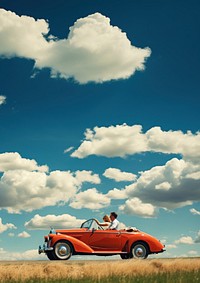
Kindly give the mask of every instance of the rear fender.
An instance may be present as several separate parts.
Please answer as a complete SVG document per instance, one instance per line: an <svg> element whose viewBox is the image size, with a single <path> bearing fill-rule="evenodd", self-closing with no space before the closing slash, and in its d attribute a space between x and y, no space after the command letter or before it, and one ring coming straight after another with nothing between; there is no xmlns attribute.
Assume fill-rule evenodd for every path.
<svg viewBox="0 0 200 283"><path fill-rule="evenodd" d="M48 236L51 238L51 247L52 247L57 243L55 242L62 241L67 241L71 243L73 247L75 252L78 253L90 253L88 254L94 253L93 249L91 249L88 245L81 241L73 237L67 235L59 234L56 235L54 234ZM54 237L51 237L52 236Z"/></svg>

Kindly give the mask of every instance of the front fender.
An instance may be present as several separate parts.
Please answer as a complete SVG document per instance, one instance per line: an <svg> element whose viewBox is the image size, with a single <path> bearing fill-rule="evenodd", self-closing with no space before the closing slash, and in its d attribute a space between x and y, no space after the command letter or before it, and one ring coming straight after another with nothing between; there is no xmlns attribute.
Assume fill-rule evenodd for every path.
<svg viewBox="0 0 200 283"><path fill-rule="evenodd" d="M144 242L148 245L150 254L151 253L158 253L163 251L164 247L164 246L159 240L152 236L148 234L141 232L142 233L138 233L137 237L133 237L128 243L128 248L130 249L132 245L136 242Z"/></svg>
<svg viewBox="0 0 200 283"><path fill-rule="evenodd" d="M90 253L88 254L94 253L94 250L89 247L88 245L81 241L73 237L67 235L59 234L51 234L53 235L49 235L49 236L51 240L51 247L52 247L57 243L55 242L62 241L66 241L70 242L73 246L75 252L78 253Z"/></svg>

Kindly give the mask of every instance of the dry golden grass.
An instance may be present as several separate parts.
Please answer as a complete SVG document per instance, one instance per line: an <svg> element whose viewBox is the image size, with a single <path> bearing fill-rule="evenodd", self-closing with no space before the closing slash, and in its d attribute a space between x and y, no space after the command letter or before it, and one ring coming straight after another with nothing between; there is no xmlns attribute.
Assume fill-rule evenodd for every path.
<svg viewBox="0 0 200 283"><path fill-rule="evenodd" d="M109 277L116 276L122 277L123 276L146 276L161 273L173 273L182 271L187 272L196 271L200 270L200 258L189 258L187 259L161 259L139 260L92 261L56 261L26 262L0 262L0 282L12 281L14 282L19 280L23 281L33 279L38 279L38 281L44 279L73 279L81 279L86 277L88 278L102 280Z"/></svg>

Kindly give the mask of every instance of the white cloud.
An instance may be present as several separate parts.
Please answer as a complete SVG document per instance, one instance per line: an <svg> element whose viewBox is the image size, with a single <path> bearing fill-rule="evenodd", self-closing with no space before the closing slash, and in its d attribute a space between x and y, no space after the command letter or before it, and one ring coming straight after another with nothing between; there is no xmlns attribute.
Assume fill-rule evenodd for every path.
<svg viewBox="0 0 200 283"><path fill-rule="evenodd" d="M3 224L2 222L2 218L0 218L0 233L2 233L9 229L16 229L16 226L14 224L10 223Z"/></svg>
<svg viewBox="0 0 200 283"><path fill-rule="evenodd" d="M131 199L126 201L125 204L120 206L119 209L125 213L128 214L132 214L144 217L152 217L156 215L155 207L149 203L141 203L143 202L139 199L137 198L133 198Z"/></svg>
<svg viewBox="0 0 200 283"><path fill-rule="evenodd" d="M187 253L192 256L198 255L198 252L193 250L192 250Z"/></svg>
<svg viewBox="0 0 200 283"><path fill-rule="evenodd" d="M5 9L0 9L0 34L1 40L0 51L0 55L9 58L16 57L23 57L33 59L37 59L42 51L44 52L48 46L48 43L43 35L47 35L49 31L48 23L44 20L35 20L34 18L27 16L17 16L14 12L3 10Z"/></svg>
<svg viewBox="0 0 200 283"><path fill-rule="evenodd" d="M0 208L6 209L11 213L18 213L21 211L31 211L42 208L46 206L62 205L69 201L77 192L81 187L83 182L99 183L99 179L98 175L94 174L90 171L79 171L75 173L68 171L53 171L48 175L43 172L31 172L24 170L12 170L4 172L4 173L0 180Z"/></svg>
<svg viewBox="0 0 200 283"><path fill-rule="evenodd" d="M73 150L74 148L75 147L70 147L66 149L65 148L64 153L67 153Z"/></svg>
<svg viewBox="0 0 200 283"><path fill-rule="evenodd" d="M196 243L200 243L200 229L197 234L197 236L194 241Z"/></svg>
<svg viewBox="0 0 200 283"><path fill-rule="evenodd" d="M23 260L37 260L46 259L46 257L43 253L43 255L39 255L38 252L38 250L28 250L24 252L15 252L11 253L9 250L9 252L3 249L0 249L1 259L2 260L10 261Z"/></svg>
<svg viewBox="0 0 200 283"><path fill-rule="evenodd" d="M41 216L38 214L36 214L31 220L25 223L25 227L28 229L33 230L37 229L38 230L43 230L50 229L50 227L56 228L63 229L71 228L80 227L81 225L85 220L86 219L78 219L74 216L68 215L70 214L56 215L51 215Z"/></svg>
<svg viewBox="0 0 200 283"><path fill-rule="evenodd" d="M189 210L191 211L190 212L194 215L200 215L200 211L197 210L193 208Z"/></svg>
<svg viewBox="0 0 200 283"><path fill-rule="evenodd" d="M101 181L98 174L93 174L93 172L91 171L83 170L81 171L79 170L75 172L76 179L80 184L84 182L87 182L96 184L100 184L101 182Z"/></svg>
<svg viewBox="0 0 200 283"><path fill-rule="evenodd" d="M182 237L174 242L176 243L174 244L187 244L191 245L195 243L194 242L192 238L193 237L188 236L184 236Z"/></svg>
<svg viewBox="0 0 200 283"><path fill-rule="evenodd" d="M50 68L52 77L61 77L67 79L72 77L77 81L81 83L86 83L90 81L97 82L102 82L117 79L125 79L134 74L136 70L144 70L144 64L146 59L150 56L151 52L149 48L138 48L132 45L125 33L117 27L110 24L110 19L98 13L90 15L84 18L78 19L70 29L68 38L60 40L48 34L49 30L49 24L44 20L35 20L34 18L26 16L19 16L11 12L0 8L0 34L1 38L0 55L10 58L15 56L29 58L35 60L35 66L39 69L46 68Z"/></svg>
<svg viewBox="0 0 200 283"><path fill-rule="evenodd" d="M85 138L79 148L70 155L73 157L83 158L90 155L96 155L110 157L125 157L125 156L143 152L161 152L167 154L180 154L187 160L198 163L200 156L200 132L193 134L189 131L185 134L180 131L162 131L160 127L153 127L145 133L142 132L142 125L137 125L129 126L125 124L121 125L106 127L96 127L92 130L88 128L85 133ZM200 175L196 175L197 178Z"/></svg>
<svg viewBox="0 0 200 283"><path fill-rule="evenodd" d="M200 180L192 179L187 177L188 173L194 171L200 171L200 166L195 165L189 162L182 160L178 160L177 158L173 158L164 165L162 166L156 166L149 170L142 172L140 172L140 176L135 183L125 187L125 191L124 189L123 192L129 200L136 197L140 199L144 203L149 203L158 208L173 209L187 205L191 205L192 203L200 200L200 193L199 188Z"/></svg>
<svg viewBox="0 0 200 283"><path fill-rule="evenodd" d="M48 166L44 165L42 166L38 166L36 161L24 158L21 157L19 153L15 152L8 152L0 154L0 172L9 171L7 170L23 169L27 171L34 171L47 172L48 170Z"/></svg>
<svg viewBox="0 0 200 283"><path fill-rule="evenodd" d="M30 234L25 231L24 231L18 234L19 239L20 238L27 238L31 237Z"/></svg>
<svg viewBox="0 0 200 283"><path fill-rule="evenodd" d="M127 198L126 190L122 190L115 188L114 189L107 191L109 192L105 195L108 197L112 199L123 199Z"/></svg>
<svg viewBox="0 0 200 283"><path fill-rule="evenodd" d="M119 156L120 157L124 157L128 155L140 152L147 151L147 143L145 137L141 132L142 128L140 125L130 126L125 124L121 125L106 127L95 127L93 131L91 129L87 129L85 133L85 139L77 150L76 150L70 155L73 157L83 158L89 155L95 154L100 156L113 157Z"/></svg>
<svg viewBox="0 0 200 283"><path fill-rule="evenodd" d="M92 188L85 191L78 193L75 197L70 204L70 206L76 209L86 208L94 210L97 210L107 206L110 204L110 198L109 198L105 195L97 191L96 188Z"/></svg>
<svg viewBox="0 0 200 283"><path fill-rule="evenodd" d="M1 95L0 96L0 105L7 103L6 102L6 97Z"/></svg>
<svg viewBox="0 0 200 283"><path fill-rule="evenodd" d="M116 182L125 181L133 181L135 180L137 176L135 174L126 172L122 172L122 171L116 168L109 168L107 169L106 169L104 173L102 174L106 177L110 179L114 179Z"/></svg>
<svg viewBox="0 0 200 283"><path fill-rule="evenodd" d="M166 249L172 249L177 248L177 246L173 244L168 244L167 246L166 244Z"/></svg>

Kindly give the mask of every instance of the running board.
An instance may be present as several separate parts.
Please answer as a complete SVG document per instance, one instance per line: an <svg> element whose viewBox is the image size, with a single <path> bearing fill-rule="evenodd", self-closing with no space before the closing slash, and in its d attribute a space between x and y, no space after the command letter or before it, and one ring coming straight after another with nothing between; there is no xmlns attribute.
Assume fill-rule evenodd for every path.
<svg viewBox="0 0 200 283"><path fill-rule="evenodd" d="M93 254L127 254L127 252L125 252L113 250L114 251L93 251Z"/></svg>

